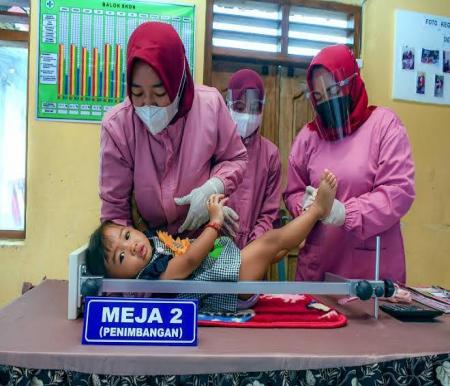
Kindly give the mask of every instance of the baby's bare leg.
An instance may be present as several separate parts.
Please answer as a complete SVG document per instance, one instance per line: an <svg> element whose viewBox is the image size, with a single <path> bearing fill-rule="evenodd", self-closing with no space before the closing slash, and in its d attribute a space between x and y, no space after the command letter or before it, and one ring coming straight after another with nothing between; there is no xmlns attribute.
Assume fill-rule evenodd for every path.
<svg viewBox="0 0 450 386"><path fill-rule="evenodd" d="M326 217L329 213L335 196L337 185L335 176L330 171L325 171L320 184L315 201L307 211L281 228L269 231L245 247L241 251L241 255L240 280L261 280L264 278L268 268L271 264L280 260L282 256L279 252L292 249L299 245L306 237L319 219Z"/></svg>

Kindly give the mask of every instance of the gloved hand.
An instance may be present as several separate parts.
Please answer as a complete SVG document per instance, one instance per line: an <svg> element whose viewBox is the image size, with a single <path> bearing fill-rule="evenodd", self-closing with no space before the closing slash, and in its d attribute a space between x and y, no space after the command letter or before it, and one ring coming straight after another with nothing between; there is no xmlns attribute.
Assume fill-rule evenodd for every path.
<svg viewBox="0 0 450 386"><path fill-rule="evenodd" d="M317 191L318 190L311 186L307 186L305 190L302 206L304 212L305 211L311 206L315 199Z"/></svg>
<svg viewBox="0 0 450 386"><path fill-rule="evenodd" d="M334 199L332 207L330 213L326 218L321 220L323 222L322 223L338 227L343 225L345 221L345 207L343 203L336 199Z"/></svg>
<svg viewBox="0 0 450 386"><path fill-rule="evenodd" d="M133 226L137 229L142 232L145 232L149 230L148 224L146 222L139 211L137 205L134 193L131 198L131 210L132 220Z"/></svg>
<svg viewBox="0 0 450 386"><path fill-rule="evenodd" d="M178 230L178 233L182 233L186 230L194 230L199 228L203 224L209 220L206 202L211 194L224 194L224 186L221 180L216 177L211 178L199 187L194 189L187 195L183 197L174 199L177 205L190 205L190 207L186 218L184 222Z"/></svg>
<svg viewBox="0 0 450 386"><path fill-rule="evenodd" d="M343 203L336 199L334 199L332 207L329 215L325 218L321 220L324 224L336 226L342 226L345 221L345 207ZM305 211L311 206L315 199L317 193L317 189L311 186L306 186L305 192L302 206L304 211Z"/></svg>
<svg viewBox="0 0 450 386"><path fill-rule="evenodd" d="M225 234L234 239L236 235L239 230L239 215L231 208L227 206L224 206L223 209L224 218L224 222L222 227L224 234Z"/></svg>

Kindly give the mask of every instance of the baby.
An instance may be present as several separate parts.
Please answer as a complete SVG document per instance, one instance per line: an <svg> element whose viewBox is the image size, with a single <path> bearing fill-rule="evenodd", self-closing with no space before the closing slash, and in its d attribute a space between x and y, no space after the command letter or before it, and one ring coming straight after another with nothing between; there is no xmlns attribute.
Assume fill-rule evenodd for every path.
<svg viewBox="0 0 450 386"><path fill-rule="evenodd" d="M174 240L163 232L156 236L148 236L132 227L118 225L111 222L104 223L92 234L87 253L87 265L90 273L115 278L132 278L156 280L180 280L184 279L210 281L248 281L263 280L270 265L280 260L287 252L300 244L306 237L317 222L329 214L335 196L337 185L336 177L329 171L325 170L321 179L316 198L308 210L281 228L269 231L240 250L229 237L219 237L224 220L223 207L228 199L222 195L214 194L207 200L207 205L210 221L196 240ZM238 309L249 307L248 301L249 295L223 294L178 294L179 298L198 298L200 311L219 312L234 312Z"/></svg>

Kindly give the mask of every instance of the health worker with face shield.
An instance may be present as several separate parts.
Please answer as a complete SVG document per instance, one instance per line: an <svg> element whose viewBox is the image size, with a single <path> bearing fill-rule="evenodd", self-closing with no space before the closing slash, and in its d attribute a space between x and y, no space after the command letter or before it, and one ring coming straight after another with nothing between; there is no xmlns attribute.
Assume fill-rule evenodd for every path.
<svg viewBox="0 0 450 386"><path fill-rule="evenodd" d="M248 156L248 165L242 181L238 188L231 196L227 204L239 214L239 231L235 240L236 244L241 248L245 247L248 243L272 228L272 223L278 216L281 197L281 166L278 148L269 140L260 135L265 95L263 82L261 78L255 71L248 69L242 69L233 74L229 80L227 96L227 105L233 119L236 123L236 129L247 150Z"/></svg>
<svg viewBox="0 0 450 386"><path fill-rule="evenodd" d="M355 59L351 51L344 45L335 45L323 49L313 59L307 71L308 95L317 116L301 130L295 140L289 158L287 187L283 195L286 206L293 216L299 216L311 205L323 170L327 167L335 174L339 183L331 214L320 222L307 238L305 246L300 250L296 275L297 280L323 281L325 271L351 278L374 278L376 236L381 235L380 278L387 278L404 283L406 279L404 248L400 220L408 211L415 197L414 180L414 165L406 129L393 111L383 107L368 106L368 97Z"/></svg>
<svg viewBox="0 0 450 386"><path fill-rule="evenodd" d="M127 99L108 112L102 121L100 174L101 222L109 220L121 225L132 225L131 202L135 202L138 211L149 228L165 229L171 234L192 235L196 229L208 221L207 200L211 194L232 194L241 181L247 162L246 149L236 132L234 123L220 93L214 88L194 85L181 39L173 27L168 24L156 22L147 22L140 25L130 36L127 49ZM224 227L232 234L236 230L238 217L232 209L226 207Z"/></svg>

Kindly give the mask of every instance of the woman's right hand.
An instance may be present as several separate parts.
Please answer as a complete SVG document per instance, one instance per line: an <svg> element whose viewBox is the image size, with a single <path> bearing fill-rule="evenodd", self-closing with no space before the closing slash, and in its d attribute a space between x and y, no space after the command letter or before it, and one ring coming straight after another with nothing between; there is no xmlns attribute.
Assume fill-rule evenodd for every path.
<svg viewBox="0 0 450 386"><path fill-rule="evenodd" d="M224 213L223 208L226 203L229 199L222 194L212 194L207 201L207 207L210 221L218 224L222 226L224 222Z"/></svg>
<svg viewBox="0 0 450 386"><path fill-rule="evenodd" d="M304 194L302 206L303 211L306 211L313 203L315 199L317 193L317 189L311 186L307 186Z"/></svg>
<svg viewBox="0 0 450 386"><path fill-rule="evenodd" d="M149 230L149 228L146 222L143 218L138 209L137 204L135 197L133 193L131 200L131 213L133 225L135 228L142 232L145 232Z"/></svg>
<svg viewBox="0 0 450 386"><path fill-rule="evenodd" d="M222 181L217 177L212 177L201 186L192 190L188 195L174 199L177 205L190 205L185 221L178 229L178 233L182 233L187 230L194 230L199 228L203 224L207 222L208 218L207 208L205 206L206 199L212 194L220 194L224 192L224 186Z"/></svg>

